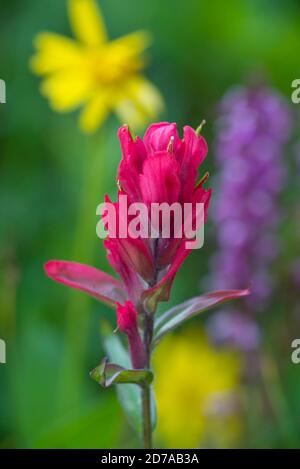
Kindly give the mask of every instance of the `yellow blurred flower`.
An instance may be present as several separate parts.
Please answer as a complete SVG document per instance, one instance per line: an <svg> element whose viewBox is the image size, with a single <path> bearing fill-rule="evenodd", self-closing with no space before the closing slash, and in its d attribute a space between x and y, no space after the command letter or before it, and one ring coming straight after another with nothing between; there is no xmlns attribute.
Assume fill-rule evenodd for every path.
<svg viewBox="0 0 300 469"><path fill-rule="evenodd" d="M202 446L227 447L237 444L241 431L238 402L240 373L240 363L236 354L232 351L215 349L209 341L202 330L190 328L183 334L169 336L162 342L154 356L155 387L158 409L158 419L157 438L169 448L194 448Z"/></svg>
<svg viewBox="0 0 300 469"><path fill-rule="evenodd" d="M87 132L93 132L99 127L110 112L114 111L122 122L135 127L139 127L154 119L163 107L163 102L159 92L154 86L142 76L141 71L144 67L145 63L142 53L149 44L149 37L147 33L140 31L109 42L101 13L95 0L68 0L70 22L76 40L53 33L47 32L41 33L36 37L35 44L37 52L31 61L31 68L35 73L44 77L41 87L42 94L49 99L51 107L56 111L61 112L71 111L79 107L83 107L80 117L80 127Z"/></svg>

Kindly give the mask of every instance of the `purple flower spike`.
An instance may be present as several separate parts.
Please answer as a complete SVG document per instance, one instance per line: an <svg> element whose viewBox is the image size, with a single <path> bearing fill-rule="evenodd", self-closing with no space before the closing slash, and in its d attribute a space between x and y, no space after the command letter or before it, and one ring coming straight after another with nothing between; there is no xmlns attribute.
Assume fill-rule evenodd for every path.
<svg viewBox="0 0 300 469"><path fill-rule="evenodd" d="M287 102L275 91L266 87L252 88L236 87L224 97L220 105L220 114L217 124L216 156L219 173L215 180L215 196L211 213L216 229L218 250L210 260L210 275L206 281L206 286L210 288L226 288L230 285L237 289L241 285L251 286L251 295L246 299L242 308L232 308L223 311L210 318L208 325L208 331L217 344L230 344L247 353L258 348L260 341L260 331L255 319L255 313L265 309L274 287L271 266L279 251L277 232L280 216L278 198L286 181L284 148L291 130L291 117Z"/></svg>
<svg viewBox="0 0 300 469"><path fill-rule="evenodd" d="M280 216L277 201L285 182L284 146L290 133L291 118L288 106L282 97L272 89L264 87L252 88L237 87L225 96L220 105L220 115L217 125L216 157L219 174L215 182L215 194L214 205L211 214L217 227L216 231L219 250L213 257L211 263L211 276L209 280L210 286L226 288L230 285L236 288L246 285L251 285L251 294L247 300L251 310L258 310L263 308L272 291L273 283L270 266L278 252L278 243L276 233Z"/></svg>

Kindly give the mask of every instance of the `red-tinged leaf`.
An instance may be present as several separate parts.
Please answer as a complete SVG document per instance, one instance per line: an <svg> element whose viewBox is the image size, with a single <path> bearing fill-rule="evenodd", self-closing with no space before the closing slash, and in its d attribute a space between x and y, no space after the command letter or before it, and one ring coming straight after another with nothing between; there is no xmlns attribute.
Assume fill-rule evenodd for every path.
<svg viewBox="0 0 300 469"><path fill-rule="evenodd" d="M87 265L74 262L53 260L46 263L45 268L46 273L51 279L75 289L77 289L85 292L97 299L112 306L115 306L117 301L123 303L126 299L126 293L122 284L117 280L111 276L93 267Z"/></svg>
<svg viewBox="0 0 300 469"><path fill-rule="evenodd" d="M187 320L205 311L230 300L241 298L250 294L250 290L247 289L243 290L229 290L217 291L193 298L183 303L172 308L160 316L155 322L154 335L154 344L158 343L164 335L173 330L178 326Z"/></svg>

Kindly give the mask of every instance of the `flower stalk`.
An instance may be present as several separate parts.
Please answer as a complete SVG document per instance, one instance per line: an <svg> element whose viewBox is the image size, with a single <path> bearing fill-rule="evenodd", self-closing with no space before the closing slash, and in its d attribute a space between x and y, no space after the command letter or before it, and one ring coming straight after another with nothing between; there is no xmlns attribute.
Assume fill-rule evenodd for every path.
<svg viewBox="0 0 300 469"><path fill-rule="evenodd" d="M152 449L152 432L151 409L151 390L150 385L144 384L142 387L142 407L143 429L143 440L145 449ZM146 354L146 365L149 370L151 367L151 351L152 347L153 327L153 315L145 310L144 315L145 315L144 322L144 343Z"/></svg>
<svg viewBox="0 0 300 469"><path fill-rule="evenodd" d="M150 385L144 384L142 387L142 408L143 430L143 444L145 449L152 449L152 433L151 410L151 392Z"/></svg>

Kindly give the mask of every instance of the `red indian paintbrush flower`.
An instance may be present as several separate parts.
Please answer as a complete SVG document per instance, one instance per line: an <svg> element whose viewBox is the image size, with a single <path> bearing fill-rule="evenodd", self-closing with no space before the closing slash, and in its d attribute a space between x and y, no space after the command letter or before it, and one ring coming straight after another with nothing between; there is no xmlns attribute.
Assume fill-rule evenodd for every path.
<svg viewBox="0 0 300 469"><path fill-rule="evenodd" d="M134 140L127 126L120 127L119 134L123 156L118 173L119 195L126 193L129 203L142 202L149 207L153 203L181 203L203 203L206 215L212 190L206 190L202 187L204 181L197 185L198 169L207 154L207 146L204 138L187 125L184 129L184 136L182 140L178 136L176 124L160 123L149 126L143 141L138 137ZM109 261L124 282L117 285L116 280L111 279L111 295L97 294L98 282L103 293L103 280L108 283L107 288L109 289L109 276L89 267L77 264L52 261L46 264L46 273L55 280L82 290L105 301L119 301L126 296L140 309L142 300L161 289L159 299L168 299L171 285L178 269L191 250L186 248L184 238L176 238L171 235L169 239L162 238L154 239L108 237L104 244L107 251ZM115 206L117 213L122 206L117 202ZM105 202L110 202L107 196Z"/></svg>
<svg viewBox="0 0 300 469"><path fill-rule="evenodd" d="M188 319L227 300L238 298L249 294L249 290L229 290L210 293L190 299L155 317L157 302L168 300L173 281L179 268L192 249L185 241L193 238L195 231L192 227L197 223L197 205L202 207L201 221L202 226L206 219L211 192L203 187L207 178L207 174L198 181L198 171L207 153L207 145L200 133L187 126L183 129L183 139L179 138L175 124L161 123L149 126L142 141L139 137L133 138L127 125L118 130L123 155L118 172L117 180L119 189L117 202L112 204L106 195L102 219L107 232L107 238L104 243L109 262L119 275L120 281L94 267L66 261L49 261L45 266L47 275L58 282L83 291L97 299L116 308L118 329L127 335L131 361L133 369L126 369L105 359L90 375L104 387L114 384L131 383L138 384L142 390L142 416L145 448L151 447L151 395L149 386L153 378L150 368L151 351L163 336ZM187 204L192 207L189 216L191 224L188 232L178 230L174 223L165 236L163 219L160 215L153 223L151 208L155 205L165 205L169 207L183 207ZM136 394L133 402L127 403L129 397L125 390L121 402L130 419L135 423L137 412L135 406L139 406L140 395ZM136 203L146 207L146 212L136 226L137 235L131 229L131 224L136 221L131 210ZM146 236L142 236L141 229L149 220L154 232L154 236L146 231ZM122 349L121 344L115 342L116 348L106 347L110 355ZM179 217L179 225L183 225L187 220L183 209ZM178 218L173 212L168 221ZM128 204L123 203L124 195Z"/></svg>
<svg viewBox="0 0 300 469"><path fill-rule="evenodd" d="M117 308L118 328L128 336L133 368L141 368L148 366L153 330L153 316L158 302L168 300L172 284L178 269L191 251L186 245L185 233L178 237L172 229L168 238L160 236L161 226L159 220L156 237L131 236L130 232L125 236L113 236L108 222L108 236L104 243L109 261L120 277L120 281L92 267L72 262L60 261L50 261L45 265L46 273L53 279L68 286L84 291L92 296ZM204 208L204 223L212 190L202 188L208 176L202 177L198 183L198 170L207 153L207 144L201 134L188 126L184 127L183 138L179 138L175 124L165 123L152 124L146 132L143 140L138 137L133 138L127 126L120 127L119 134L122 151L122 158L118 172L118 200L113 206L118 216L127 226L132 219L128 206L124 206L120 200L121 196L127 195L129 204L142 203L149 209L146 216L150 217L150 207L154 204L167 204L171 206L176 203L182 206L187 203L192 205L192 219L195 217L194 205L201 204ZM210 294L200 298L201 307L210 307L223 300L241 296L241 292L228 291ZM149 333L144 336L144 343L139 332L139 327L149 329ZM189 309L189 314L194 314L199 308L194 311L193 307ZM107 196L106 203L111 203Z"/></svg>

